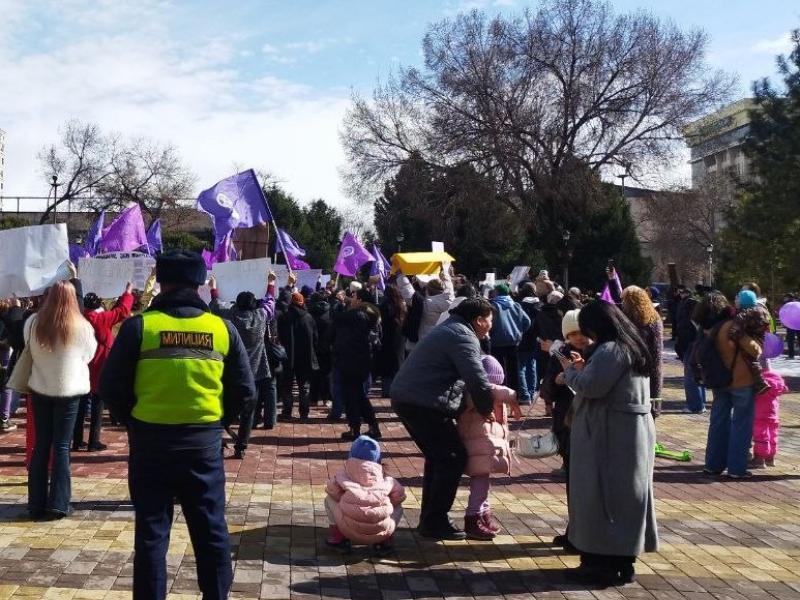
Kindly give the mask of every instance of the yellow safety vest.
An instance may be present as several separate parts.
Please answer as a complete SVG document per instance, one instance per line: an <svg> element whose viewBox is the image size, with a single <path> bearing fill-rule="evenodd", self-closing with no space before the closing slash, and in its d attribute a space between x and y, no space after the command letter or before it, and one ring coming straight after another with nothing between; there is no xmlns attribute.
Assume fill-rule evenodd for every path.
<svg viewBox="0 0 800 600"><path fill-rule="evenodd" d="M223 416L223 362L228 353L230 341L227 327L221 318L209 313L189 318L176 318L159 311L148 311L142 314L143 326L140 355L136 370L134 389L136 402L131 414L136 420L156 424L200 424L218 422Z"/></svg>

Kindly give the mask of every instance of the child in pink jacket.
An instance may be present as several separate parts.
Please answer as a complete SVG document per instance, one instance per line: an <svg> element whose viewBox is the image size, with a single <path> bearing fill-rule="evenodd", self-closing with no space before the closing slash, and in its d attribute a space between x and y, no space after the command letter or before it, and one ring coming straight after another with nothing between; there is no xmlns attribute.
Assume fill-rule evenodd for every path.
<svg viewBox="0 0 800 600"><path fill-rule="evenodd" d="M378 555L392 551L392 538L398 523L403 514L402 504L406 496L403 486L391 477L385 476L380 462L381 456L380 445L367 435L361 435L352 444L349 457L344 466L327 484L325 504L330 526L326 545L344 551L351 550L351 541L361 544L371 544Z"/></svg>
<svg viewBox="0 0 800 600"><path fill-rule="evenodd" d="M522 417L514 390L501 385L504 380L504 371L499 362L492 356L486 355L481 359L489 380L493 384L494 412L488 417L481 415L468 399L469 407L458 417L458 431L467 451L468 459L465 473L470 476L470 493L465 516L465 532L470 539L489 540L494 538L501 529L500 525L492 516L488 498L490 489L490 474L495 473L510 474L511 466L511 454L508 422L510 405L514 417Z"/></svg>
<svg viewBox="0 0 800 600"><path fill-rule="evenodd" d="M778 374L767 369L761 374L767 386L767 390L757 395L755 401L755 412L753 428L753 450L754 458L751 463L751 468L762 468L774 466L774 458L777 452L778 445L779 417L779 396L789 391L782 377Z"/></svg>

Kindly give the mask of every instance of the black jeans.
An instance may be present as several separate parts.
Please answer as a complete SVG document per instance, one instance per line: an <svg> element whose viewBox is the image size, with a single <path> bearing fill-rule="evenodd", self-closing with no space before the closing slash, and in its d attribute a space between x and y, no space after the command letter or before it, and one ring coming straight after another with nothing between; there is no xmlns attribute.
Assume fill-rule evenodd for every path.
<svg viewBox="0 0 800 600"><path fill-rule="evenodd" d="M517 393L518 397L521 397L520 383L519 378L520 373L519 364L519 351L518 346L493 347L491 353L503 367L505 374L504 385L511 388Z"/></svg>
<svg viewBox="0 0 800 600"><path fill-rule="evenodd" d="M797 337L797 331L792 329L787 328L787 332L786 339L788 350L788 358L792 359L795 358L795 348Z"/></svg>
<svg viewBox="0 0 800 600"><path fill-rule="evenodd" d="M329 401L331 397L332 378L330 369L320 369L312 373L310 384L310 393L309 404L316 404L321 401Z"/></svg>
<svg viewBox="0 0 800 600"><path fill-rule="evenodd" d="M419 528L434 531L446 526L448 522L448 512L452 507L463 471L467 461L467 453L459 434L454 420L437 411L426 408L402 404L392 404L396 413L425 458Z"/></svg>
<svg viewBox="0 0 800 600"><path fill-rule="evenodd" d="M174 499L180 503L193 546L196 563L198 584L205 600L222 600L228 597L233 578L229 538L225 515L225 474L220 444L199 450L178 450L165 453L132 452L129 463L129 489L135 513L135 527L133 589L133 600L163 600L166 596L167 570L166 557L173 520Z"/></svg>
<svg viewBox="0 0 800 600"><path fill-rule="evenodd" d="M371 429L378 429L378 425L374 410L368 398L368 389L367 382L369 379L369 374L362 378L355 376L341 374L341 388L347 420L352 429L360 429L362 423L367 423Z"/></svg>
<svg viewBox="0 0 800 600"><path fill-rule="evenodd" d="M102 430L102 419L103 403L98 394L90 393L89 395L82 397L79 404L78 411L73 434L73 445L78 445L84 442L84 422L88 406L90 403L90 429L88 442L90 446L95 445L100 443L100 434Z"/></svg>
<svg viewBox="0 0 800 600"><path fill-rule="evenodd" d="M299 413L302 418L308 417L309 411L308 384L308 380L288 370L284 367L284 372L281 379L280 393L282 404L282 415L288 417L292 415L293 399L293 394L292 387L295 380L297 381L298 391Z"/></svg>
<svg viewBox="0 0 800 600"><path fill-rule="evenodd" d="M274 374L272 377L256 381L257 396L254 408L254 415L253 426L257 427L262 421L267 429L272 429L276 426L277 410L277 388L276 377Z"/></svg>

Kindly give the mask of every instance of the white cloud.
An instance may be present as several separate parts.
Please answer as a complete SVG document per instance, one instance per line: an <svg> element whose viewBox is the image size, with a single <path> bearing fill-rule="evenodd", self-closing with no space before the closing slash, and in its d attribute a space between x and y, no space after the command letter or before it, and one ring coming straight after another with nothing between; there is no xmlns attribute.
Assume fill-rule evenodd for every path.
<svg viewBox="0 0 800 600"><path fill-rule="evenodd" d="M781 54L787 54L791 51L793 44L789 33L779 36L778 38L764 39L758 41L750 47L753 53L776 55Z"/></svg>
<svg viewBox="0 0 800 600"><path fill-rule="evenodd" d="M337 169L344 160L337 133L349 100L345 93L322 92L264 72L255 75L238 71L234 60L240 53L233 38L204 39L201 44L176 41L167 28L149 26L138 28L133 20L126 31L109 34L100 31L90 36L77 35L53 51L12 49L0 26L0 69L5 83L0 87L0 127L7 131L5 189L7 194L45 195L48 185L35 156L44 145L57 141L59 128L72 117L98 123L103 131L148 137L175 145L197 177L198 191L231 174L234 164L267 170L283 181L285 188L303 202L320 197L335 203L344 201Z"/></svg>

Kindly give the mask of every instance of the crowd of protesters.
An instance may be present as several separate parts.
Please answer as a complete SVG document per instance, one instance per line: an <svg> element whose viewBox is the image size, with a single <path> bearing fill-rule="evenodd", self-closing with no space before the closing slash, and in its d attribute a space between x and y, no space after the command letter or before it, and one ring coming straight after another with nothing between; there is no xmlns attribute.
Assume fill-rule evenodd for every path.
<svg viewBox="0 0 800 600"><path fill-rule="evenodd" d="M278 421L302 424L309 419L312 406L325 408L327 420L344 425L340 438L354 443L344 471L328 485L329 546L349 549L351 542L374 543L377 552L388 553L405 496L401 486L381 472L381 431L369 394L379 379L383 394L424 457L419 535L439 540L492 539L501 529L489 505L489 475L511 471L508 421L540 398L552 425L567 482L570 526L553 543L581 556L581 566L566 575L585 584L618 585L633 581L636 556L658 548L653 492L655 420L662 411L663 312L668 313L677 356L684 368L685 413L703 414L713 393L704 473L738 479L751 476L749 469L774 465L777 442L777 402L786 387L763 358L764 336L775 324L756 284L744 285L732 304L717 290L699 286L694 292L682 287L663 305L655 288L622 287L613 265L607 271L609 302L585 296L576 288L562 289L544 269L529 279L486 286L444 269L428 278L397 274L389 278L297 289L294 275L281 283L269 272L264 298L243 290L232 304L221 303L213 276L209 281L211 303L199 307L225 319L240 338L255 389L235 413L221 420L234 441L233 458L244 459L254 428L274 429ZM154 298L155 272L142 292L128 287L112 302L81 292L80 280L58 283L34 301L13 298L0 305L0 337L6 376L29 348L33 371L29 382L36 437L29 475L29 511L33 518L63 518L70 513L69 453L103 451L100 380L120 324L147 309ZM449 516L463 474L470 475L470 499L462 530ZM2 393L2 430L12 431L20 394L7 386ZM351 494L382 481L374 514ZM794 358L796 333L788 331L789 357ZM83 443L86 414L90 418L88 443Z"/></svg>

